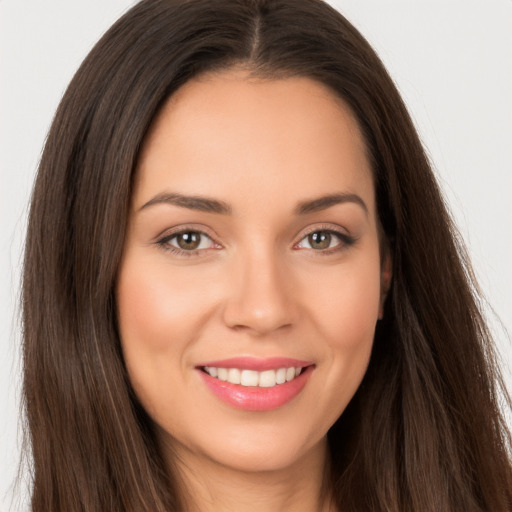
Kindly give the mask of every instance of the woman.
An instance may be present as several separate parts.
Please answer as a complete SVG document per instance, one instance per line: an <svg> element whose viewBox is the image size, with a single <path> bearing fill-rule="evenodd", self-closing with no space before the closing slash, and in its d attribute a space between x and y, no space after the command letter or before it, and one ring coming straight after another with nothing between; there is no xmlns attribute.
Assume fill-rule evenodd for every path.
<svg viewBox="0 0 512 512"><path fill-rule="evenodd" d="M142 1L118 21L98 43L75 76L57 112L41 162L31 207L24 273L25 396L34 462L33 510L379 510L396 511L509 510L512 505L510 439L497 405L501 382L488 333L477 304L470 272L420 143L400 97L373 50L341 15L320 1L161 1Z"/></svg>

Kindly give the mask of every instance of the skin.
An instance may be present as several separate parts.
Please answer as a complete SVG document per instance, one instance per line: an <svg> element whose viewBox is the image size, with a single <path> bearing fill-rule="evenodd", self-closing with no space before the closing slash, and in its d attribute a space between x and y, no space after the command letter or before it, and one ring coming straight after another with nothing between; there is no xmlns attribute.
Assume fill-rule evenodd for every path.
<svg viewBox="0 0 512 512"><path fill-rule="evenodd" d="M131 382L139 400L154 421L163 450L183 481L184 497L191 510L242 511L331 510L322 483L327 457L326 433L345 408L359 386L368 364L376 325L391 277L389 259L381 257L372 174L359 128L349 109L324 86L307 78L255 80L241 70L231 70L190 80L168 100L151 128L141 152L117 291L119 324L124 355ZM263 412L239 410L221 401L204 384L196 368L199 363L239 356L290 357L313 362L315 367L302 392L283 407ZM214 213L152 200L168 193L208 197L228 204L232 213ZM361 198L334 204L313 212L297 214L297 204L331 194L352 194ZM170 236L181 229L205 233L198 250L174 252L182 239ZM311 243L308 233L335 230L327 249Z"/></svg>

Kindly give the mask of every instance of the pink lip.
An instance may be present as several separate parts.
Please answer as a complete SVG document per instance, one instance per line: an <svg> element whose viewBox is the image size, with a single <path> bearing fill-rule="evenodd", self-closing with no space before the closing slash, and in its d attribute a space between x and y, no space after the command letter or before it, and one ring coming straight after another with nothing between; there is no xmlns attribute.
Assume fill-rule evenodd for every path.
<svg viewBox="0 0 512 512"><path fill-rule="evenodd" d="M303 369L302 373L291 381L268 388L262 387L255 387L238 385L223 381L211 376L201 369L197 368L201 378L208 388L219 398L226 403L236 408L248 411L268 411L279 408L289 402L299 394L305 386L314 369L314 365L310 365ZM224 366L226 362L222 365L212 362L204 366L231 367L245 369L255 369L252 367L250 368L245 365L232 365L232 359L228 365ZM295 366L293 363L292 365L272 366L256 371L262 371L266 369L271 369ZM305 366L298 363L296 366Z"/></svg>
<svg viewBox="0 0 512 512"><path fill-rule="evenodd" d="M227 359L214 361L210 361L196 365L197 368L204 367L211 367L232 368L245 369L257 371L263 371L271 369L287 368L292 367L304 367L313 365L312 361L306 361L289 358L278 357L268 358L242 357L236 357Z"/></svg>

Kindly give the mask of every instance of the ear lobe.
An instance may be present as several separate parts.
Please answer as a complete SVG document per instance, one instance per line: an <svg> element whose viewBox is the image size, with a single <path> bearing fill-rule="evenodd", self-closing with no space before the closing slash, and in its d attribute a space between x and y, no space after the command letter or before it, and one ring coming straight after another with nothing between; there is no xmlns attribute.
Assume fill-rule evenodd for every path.
<svg viewBox="0 0 512 512"><path fill-rule="evenodd" d="M381 272L380 291L381 289L379 308L379 320L383 319L384 309L384 304L389 290L391 286L392 276L392 261L391 257L388 252L383 258L381 266Z"/></svg>

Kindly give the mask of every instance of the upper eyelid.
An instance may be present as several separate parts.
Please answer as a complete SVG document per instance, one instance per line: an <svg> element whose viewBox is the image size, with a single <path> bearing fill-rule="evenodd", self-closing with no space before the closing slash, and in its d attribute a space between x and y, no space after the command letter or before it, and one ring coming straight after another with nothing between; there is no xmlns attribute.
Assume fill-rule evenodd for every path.
<svg viewBox="0 0 512 512"><path fill-rule="evenodd" d="M161 238L163 240L171 240L182 234L189 233L197 233L208 238L213 242L216 243L214 239L209 235L206 233L202 231L196 230L181 230L179 231L170 233L166 235Z"/></svg>
<svg viewBox="0 0 512 512"><path fill-rule="evenodd" d="M298 241L293 244L294 249L305 240L310 235L314 233L321 232L325 232L335 236L339 241L339 245L343 245L355 241L355 238L348 234L340 232L342 231L331 229L313 229L313 230L303 235ZM324 251L328 251L331 249L327 249Z"/></svg>
<svg viewBox="0 0 512 512"><path fill-rule="evenodd" d="M207 228L193 225L185 225L173 228L169 228L164 230L155 237L156 242L160 241L164 239L170 239L173 237L183 233L192 232L200 233L202 235L206 236L216 243L220 245L220 242L217 241L218 237Z"/></svg>
<svg viewBox="0 0 512 512"><path fill-rule="evenodd" d="M352 236L348 230L338 225L325 223L321 223L320 225L311 226L311 228L302 229L296 237L296 243L300 241L305 237L315 232L324 231L348 237Z"/></svg>

